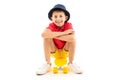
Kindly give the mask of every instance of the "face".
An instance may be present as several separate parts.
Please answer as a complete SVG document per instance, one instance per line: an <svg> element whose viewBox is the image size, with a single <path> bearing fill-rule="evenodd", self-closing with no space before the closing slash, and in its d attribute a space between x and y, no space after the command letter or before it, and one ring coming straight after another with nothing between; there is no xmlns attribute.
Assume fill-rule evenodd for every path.
<svg viewBox="0 0 120 80"><path fill-rule="evenodd" d="M52 14L51 20L59 27L62 27L63 26L65 21L67 20L68 16L67 17L63 11L54 11Z"/></svg>

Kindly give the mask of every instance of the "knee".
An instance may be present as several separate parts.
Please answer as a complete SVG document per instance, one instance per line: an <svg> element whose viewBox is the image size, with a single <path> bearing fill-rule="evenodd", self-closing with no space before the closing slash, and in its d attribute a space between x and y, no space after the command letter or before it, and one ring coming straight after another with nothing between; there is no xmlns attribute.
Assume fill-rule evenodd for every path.
<svg viewBox="0 0 120 80"><path fill-rule="evenodd" d="M69 43L73 42L72 43L75 42L75 38L70 38L68 42L71 42Z"/></svg>

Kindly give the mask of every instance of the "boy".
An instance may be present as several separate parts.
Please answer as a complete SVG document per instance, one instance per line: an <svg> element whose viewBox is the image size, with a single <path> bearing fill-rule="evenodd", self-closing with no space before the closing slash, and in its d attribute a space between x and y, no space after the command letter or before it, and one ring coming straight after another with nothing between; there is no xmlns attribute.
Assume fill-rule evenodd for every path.
<svg viewBox="0 0 120 80"><path fill-rule="evenodd" d="M52 21L52 24L51 22L47 28L46 28L42 34L42 36L44 40L44 46L45 58L47 63L42 66L41 67L38 71L37 74L43 74L47 73L50 69L51 64L50 59L50 54L55 52L58 49L64 49L64 50L69 52L69 59L68 66L76 73L81 73L81 72L80 68L76 65L72 63L74 58L75 48L75 42L74 31L72 27L72 24L68 22L66 21L68 21L70 17L70 13L66 10L65 6L61 4L58 4L56 5L50 10L48 14L48 18Z"/></svg>

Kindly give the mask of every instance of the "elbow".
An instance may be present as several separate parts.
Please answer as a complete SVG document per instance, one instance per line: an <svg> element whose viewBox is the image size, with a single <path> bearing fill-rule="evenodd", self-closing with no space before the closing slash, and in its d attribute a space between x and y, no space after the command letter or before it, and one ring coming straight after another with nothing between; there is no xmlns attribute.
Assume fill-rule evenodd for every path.
<svg viewBox="0 0 120 80"><path fill-rule="evenodd" d="M45 36L44 32L43 34L42 32L41 37L43 37L44 39Z"/></svg>
<svg viewBox="0 0 120 80"><path fill-rule="evenodd" d="M41 36L43 38L52 38L52 35L50 35L46 33L42 33Z"/></svg>

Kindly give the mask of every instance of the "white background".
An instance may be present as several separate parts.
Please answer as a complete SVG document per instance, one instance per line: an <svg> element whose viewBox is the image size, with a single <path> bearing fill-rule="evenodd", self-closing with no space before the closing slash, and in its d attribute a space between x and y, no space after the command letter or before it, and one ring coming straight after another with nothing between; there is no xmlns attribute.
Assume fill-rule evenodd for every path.
<svg viewBox="0 0 120 80"><path fill-rule="evenodd" d="M1 0L0 3L0 80L55 80L71 80L73 79L78 80L79 77L82 80L104 80L102 79L109 80L107 79L115 80L119 80L120 78L120 44L120 4L119 0L64 0L42 0L44 1L36 0ZM69 21L72 22L73 26L76 31L76 35L77 45L76 49L75 62L79 64L83 70L84 72L82 75L70 74L63 75L61 74L56 75L52 74L53 73L41 76L36 76L35 73L36 69L43 63L44 63L44 57L43 44L41 36L42 31L47 27L50 21L49 20L47 14L48 16L48 12L56 3L61 3L65 5L68 10L71 14L71 17ZM50 78L51 79L46 79L46 78Z"/></svg>

